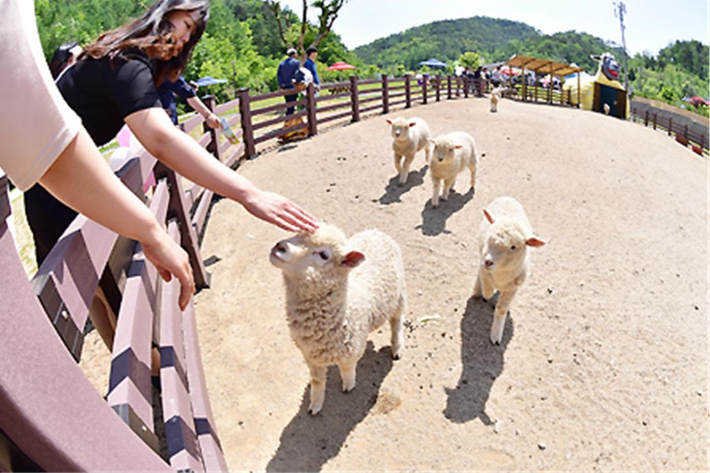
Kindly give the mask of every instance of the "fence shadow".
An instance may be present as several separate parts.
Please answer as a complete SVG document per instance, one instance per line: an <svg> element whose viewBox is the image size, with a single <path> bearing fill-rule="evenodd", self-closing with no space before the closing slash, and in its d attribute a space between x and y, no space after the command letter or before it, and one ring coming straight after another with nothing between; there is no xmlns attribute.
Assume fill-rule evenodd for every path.
<svg viewBox="0 0 710 473"><path fill-rule="evenodd" d="M384 347L375 353L372 342L368 342L367 350L357 365L357 385L351 393L342 393L340 373L335 366L329 368L328 373L325 403L321 412L314 417L308 413L310 394L310 386L306 388L299 411L282 433L279 448L266 467L266 472L318 472L326 462L337 455L351 432L367 415L376 402L381 384L391 369L393 361L389 347Z"/></svg>
<svg viewBox="0 0 710 473"><path fill-rule="evenodd" d="M426 203L424 208L421 213L423 219L422 224L415 227L415 229L421 229L423 234L427 236L436 236L445 232L446 222L452 215L462 209L473 197L475 193L475 189L469 189L464 195L452 190L447 201L440 200L438 208L433 207L430 198Z"/></svg>
<svg viewBox="0 0 710 473"><path fill-rule="evenodd" d="M381 204L388 205L397 202L401 202L401 196L415 187L423 184L423 180L428 168L428 164L426 164L418 171L410 171L406 183L400 186L398 183L398 175L391 178L388 183L385 189L385 193L377 200Z"/></svg>
<svg viewBox="0 0 710 473"><path fill-rule="evenodd" d="M490 327L493 319L494 303L497 299L496 295L492 300L487 302L473 297L469 298L464 315L461 321L461 351L462 373L455 389L445 388L448 398L444 413L445 417L455 423L464 423L479 418L486 425L494 424L485 411L485 407L494 381L502 373L504 364L504 353L514 333L514 325L509 314L506 321L502 343L497 346L490 342Z"/></svg>

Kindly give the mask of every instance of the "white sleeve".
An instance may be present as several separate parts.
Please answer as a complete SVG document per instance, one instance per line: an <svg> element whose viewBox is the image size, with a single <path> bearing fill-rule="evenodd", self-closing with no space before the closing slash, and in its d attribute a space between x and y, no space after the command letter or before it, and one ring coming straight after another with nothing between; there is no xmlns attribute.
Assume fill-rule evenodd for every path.
<svg viewBox="0 0 710 473"><path fill-rule="evenodd" d="M20 190L26 190L35 184L77 134L81 126L81 121L62 98L52 79L42 51L34 14L34 0L0 0L0 16L2 23L0 30L0 88L2 92L0 122L0 172L4 171Z"/></svg>

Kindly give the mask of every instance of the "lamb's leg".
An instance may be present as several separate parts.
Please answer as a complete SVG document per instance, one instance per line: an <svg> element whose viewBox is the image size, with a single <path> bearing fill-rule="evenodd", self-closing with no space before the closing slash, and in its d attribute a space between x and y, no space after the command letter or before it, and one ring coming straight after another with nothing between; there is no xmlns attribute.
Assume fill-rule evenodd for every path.
<svg viewBox="0 0 710 473"><path fill-rule="evenodd" d="M447 200L449 196L450 191L452 190L455 184L456 179L456 175L452 178L444 181L444 188L442 198L443 200Z"/></svg>
<svg viewBox="0 0 710 473"><path fill-rule="evenodd" d="M499 344L502 342L503 332L508 311L508 309L517 291L517 289L502 291L497 302L494 313L494 320L491 327L490 339L493 344Z"/></svg>
<svg viewBox="0 0 710 473"><path fill-rule="evenodd" d="M317 414L322 408L325 396L326 378L326 367L324 366L314 365L308 362L308 366L311 376L311 387L309 412L313 415Z"/></svg>
<svg viewBox="0 0 710 473"><path fill-rule="evenodd" d="M476 159L475 150L474 153L469 164L470 178L471 176L470 183L470 187L471 189L475 189L476 176L477 165L476 167Z"/></svg>
<svg viewBox="0 0 710 473"><path fill-rule="evenodd" d="M475 282L473 290L473 296L477 298L482 297L482 290L481 275L481 271L479 268Z"/></svg>
<svg viewBox="0 0 710 473"><path fill-rule="evenodd" d="M433 188L432 205L433 207L437 207L439 204L439 197L440 179L432 177Z"/></svg>
<svg viewBox="0 0 710 473"><path fill-rule="evenodd" d="M401 160L402 156L400 154L396 153L394 153L394 162L397 174L399 174L401 169Z"/></svg>
<svg viewBox="0 0 710 473"><path fill-rule="evenodd" d="M338 366L341 374L342 382L342 386L343 392L348 392L352 391L355 387L356 383L356 368L358 360L356 359L345 359L338 361Z"/></svg>
<svg viewBox="0 0 710 473"><path fill-rule="evenodd" d="M392 358L396 360L400 359L400 350L404 343L403 328L403 313L405 305L404 297L402 297L396 310L396 311L389 320L391 332L391 348Z"/></svg>
<svg viewBox="0 0 710 473"><path fill-rule="evenodd" d="M414 158L414 155L405 155L403 164L400 173L399 184L403 186L406 182L409 172L410 166Z"/></svg>
<svg viewBox="0 0 710 473"><path fill-rule="evenodd" d="M490 275L480 272L479 271L481 286L481 292L482 296L485 300L489 300L493 297L495 290Z"/></svg>

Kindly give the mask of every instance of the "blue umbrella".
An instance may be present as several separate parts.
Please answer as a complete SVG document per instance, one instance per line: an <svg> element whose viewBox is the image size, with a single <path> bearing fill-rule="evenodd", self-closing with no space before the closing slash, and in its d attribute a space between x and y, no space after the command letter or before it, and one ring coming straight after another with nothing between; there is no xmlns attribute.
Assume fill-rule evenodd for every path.
<svg viewBox="0 0 710 473"><path fill-rule="evenodd" d="M228 81L225 79L216 79L210 76L206 76L197 80L195 83L198 87L202 87L217 84L225 83Z"/></svg>
<svg viewBox="0 0 710 473"><path fill-rule="evenodd" d="M439 67L443 68L448 66L448 64L433 58L426 61L423 61L419 63L420 66Z"/></svg>

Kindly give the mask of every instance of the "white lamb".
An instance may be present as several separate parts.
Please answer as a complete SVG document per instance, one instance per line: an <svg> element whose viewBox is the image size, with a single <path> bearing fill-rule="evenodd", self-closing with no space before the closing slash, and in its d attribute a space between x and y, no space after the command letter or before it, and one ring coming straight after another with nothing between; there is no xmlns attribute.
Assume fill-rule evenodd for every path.
<svg viewBox="0 0 710 473"><path fill-rule="evenodd" d="M529 267L527 247L541 247L546 243L534 235L531 225L521 204L512 197L499 197L489 204L484 211L485 218L480 225L478 236L479 249L481 260L473 292L474 297L482 297L488 301L496 291L501 291L495 308L493 323L491 327L490 339L493 344L501 344L508 309L518 289L524 283Z"/></svg>
<svg viewBox="0 0 710 473"><path fill-rule="evenodd" d="M430 140L434 148L430 161L430 169L433 186L432 206L437 207L439 203L440 184L443 180L443 190L442 199L447 201L449 193L453 188L458 174L468 167L471 175L470 187L475 189L476 170L478 161L473 137L466 132L453 132L440 137L435 140Z"/></svg>
<svg viewBox="0 0 710 473"><path fill-rule="evenodd" d="M493 112L497 112L497 106L500 101L501 101L502 97L502 92L500 88L496 88L491 91L490 102L490 111Z"/></svg>
<svg viewBox="0 0 710 473"><path fill-rule="evenodd" d="M417 152L424 149L426 156L426 162L428 162L430 152L428 144L430 137L430 132L427 124L423 119L415 117L409 118L398 117L393 120L386 120L391 127L391 135L394 139L392 145L394 153L394 159L395 167L399 175L399 184L404 185L408 176L410 166Z"/></svg>
<svg viewBox="0 0 710 473"><path fill-rule="evenodd" d="M337 364L341 374L343 391L350 392L356 385L356 366L366 349L368 334L389 320L391 332L391 351L394 359L398 359L403 342L403 315L406 299L404 271L400 248L392 238L377 230L365 230L348 239L340 229L331 225L323 225L313 233L303 233L277 243L271 251L270 262L282 270L286 289L286 312L291 335L304 357L311 374L310 412L315 415L321 410L325 397L326 373L328 365Z"/></svg>

